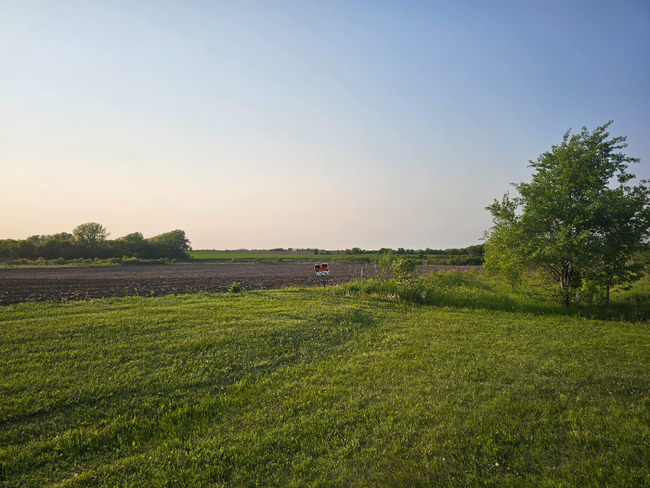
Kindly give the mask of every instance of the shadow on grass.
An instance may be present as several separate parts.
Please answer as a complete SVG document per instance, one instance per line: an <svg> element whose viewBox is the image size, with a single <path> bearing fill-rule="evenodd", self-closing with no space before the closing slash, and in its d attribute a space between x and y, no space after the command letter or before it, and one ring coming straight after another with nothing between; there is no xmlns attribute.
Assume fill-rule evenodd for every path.
<svg viewBox="0 0 650 488"><path fill-rule="evenodd" d="M513 312L537 315L555 315L606 320L637 322L650 320L650 284L641 283L631 290L615 292L609 307L602 303L572 303L569 307L565 307L552 297L548 289L544 290L537 284L525 283L513 292L502 283L478 273L462 273L450 271L433 273L415 279L402 281L370 279L363 282L357 281L341 286L340 290L346 294L365 294L401 300L406 302L444 307Z"/></svg>

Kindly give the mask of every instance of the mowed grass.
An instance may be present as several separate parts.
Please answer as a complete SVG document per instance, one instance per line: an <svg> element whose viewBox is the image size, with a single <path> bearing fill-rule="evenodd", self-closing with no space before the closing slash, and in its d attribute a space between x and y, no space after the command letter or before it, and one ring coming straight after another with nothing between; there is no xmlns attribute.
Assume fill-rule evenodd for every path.
<svg viewBox="0 0 650 488"><path fill-rule="evenodd" d="M0 309L0 486L582 486L650 486L650 330L647 322L598 321L552 313L536 315L494 310L410 305L377 297L345 296L336 291L289 289L232 295L201 295L153 298L123 298L61 304L23 304Z"/></svg>

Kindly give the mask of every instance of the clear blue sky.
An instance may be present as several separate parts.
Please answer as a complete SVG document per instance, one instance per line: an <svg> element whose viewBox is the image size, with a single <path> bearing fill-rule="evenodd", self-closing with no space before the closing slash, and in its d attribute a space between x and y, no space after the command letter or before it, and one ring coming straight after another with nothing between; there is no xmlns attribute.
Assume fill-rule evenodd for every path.
<svg viewBox="0 0 650 488"><path fill-rule="evenodd" d="M0 7L0 239L69 231L81 222L100 221L115 238L138 230L149 236L178 228L185 230L195 248L346 247L448 248L476 244L491 221L484 207L510 189L509 183L530 180L528 162L560 141L565 130L593 129L613 118L612 135L628 135L627 154L643 160L630 169L640 177L650 179L650 3L646 1L487 2L331 1L326 2L68 1L2 1Z"/></svg>

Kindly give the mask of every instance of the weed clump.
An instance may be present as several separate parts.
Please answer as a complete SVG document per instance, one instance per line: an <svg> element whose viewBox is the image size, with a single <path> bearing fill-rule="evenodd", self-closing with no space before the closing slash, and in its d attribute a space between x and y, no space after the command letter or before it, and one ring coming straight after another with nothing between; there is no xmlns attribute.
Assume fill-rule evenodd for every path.
<svg viewBox="0 0 650 488"><path fill-rule="evenodd" d="M234 294L243 292L244 290L243 286L240 283L236 282L235 281L228 289L229 293L233 293Z"/></svg>

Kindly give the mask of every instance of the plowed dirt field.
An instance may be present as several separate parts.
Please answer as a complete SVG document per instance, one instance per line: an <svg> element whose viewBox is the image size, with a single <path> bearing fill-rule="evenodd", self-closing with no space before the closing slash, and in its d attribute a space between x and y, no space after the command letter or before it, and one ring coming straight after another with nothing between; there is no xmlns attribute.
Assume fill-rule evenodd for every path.
<svg viewBox="0 0 650 488"><path fill-rule="evenodd" d="M31 301L61 300L78 300L119 296L156 296L205 292L226 292L231 283L238 282L247 290L273 289L291 285L308 286L322 286L323 279L315 276L313 264L257 265L227 265L165 265L59 268L18 268L0 269L0 305ZM363 277L375 276L376 266L338 265L333 262L330 266L330 275L325 278L325 285L347 283L359 277L363 268ZM452 270L467 271L471 267L423 266L419 270L426 273L441 270Z"/></svg>

